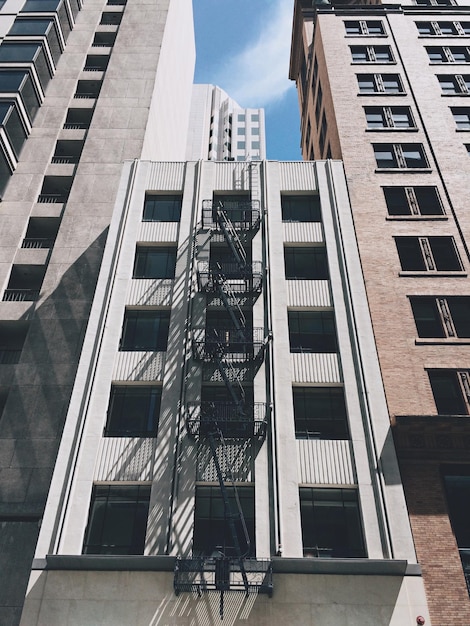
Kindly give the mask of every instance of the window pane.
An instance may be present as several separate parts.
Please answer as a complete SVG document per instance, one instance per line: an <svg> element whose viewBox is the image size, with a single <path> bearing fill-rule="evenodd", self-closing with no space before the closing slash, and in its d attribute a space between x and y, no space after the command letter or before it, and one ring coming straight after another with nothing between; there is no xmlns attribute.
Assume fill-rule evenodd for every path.
<svg viewBox="0 0 470 626"><path fill-rule="evenodd" d="M408 237L398 237L395 239L402 270L407 271L423 271L427 270L423 257L418 238Z"/></svg>
<svg viewBox="0 0 470 626"><path fill-rule="evenodd" d="M411 298L411 304L416 325L418 332L418 336L424 338L441 338L446 336L442 324L437 305L436 299L433 297L420 297L418 298Z"/></svg>
<svg viewBox="0 0 470 626"><path fill-rule="evenodd" d="M156 437L161 399L161 389L156 387L118 386L113 386L111 390L105 435L111 437Z"/></svg>
<svg viewBox="0 0 470 626"><path fill-rule="evenodd" d="M442 48L436 47L428 47L427 50L429 58L431 62L444 62L447 60L444 52Z"/></svg>
<svg viewBox="0 0 470 626"><path fill-rule="evenodd" d="M421 215L436 215L443 214L443 210L437 189L434 187L414 187L414 191L418 204Z"/></svg>
<svg viewBox="0 0 470 626"><path fill-rule="evenodd" d="M296 438L304 438L347 439L349 434L346 409L344 397L344 392L342 388L293 388L293 400Z"/></svg>
<svg viewBox="0 0 470 626"><path fill-rule="evenodd" d="M358 35L362 34L361 26L359 21L346 21L345 24L346 33L350 35Z"/></svg>
<svg viewBox="0 0 470 626"><path fill-rule="evenodd" d="M181 213L182 197L179 195L148 195L145 199L143 221L177 222L180 220Z"/></svg>
<svg viewBox="0 0 470 626"><path fill-rule="evenodd" d="M368 128L384 128L386 125L383 108L379 107L366 107L366 119Z"/></svg>
<svg viewBox="0 0 470 626"><path fill-rule="evenodd" d="M453 531L459 548L468 548L470 545L470 526L468 522L468 503L470 500L470 475L445 475L444 480L450 519Z"/></svg>
<svg viewBox="0 0 470 626"><path fill-rule="evenodd" d="M449 309L451 313L452 320L457 333L458 337L465 338L470 337L470 296L453 296L446 298Z"/></svg>
<svg viewBox="0 0 470 626"><path fill-rule="evenodd" d="M400 79L398 75L392 75L382 74L382 80L385 92L388 93L399 93L403 91Z"/></svg>
<svg viewBox="0 0 470 626"><path fill-rule="evenodd" d="M134 278L169 279L174 278L175 274L176 256L176 247L152 247L146 248L138 247L136 255L133 276Z"/></svg>
<svg viewBox="0 0 470 626"><path fill-rule="evenodd" d="M438 414L443 415L465 415L469 413L463 400L462 393L457 378L457 372L436 371L432 372L430 370L429 375L432 390Z"/></svg>
<svg viewBox="0 0 470 626"><path fill-rule="evenodd" d="M285 262L285 269L286 279L328 280L329 276L326 249L323 247L308 247L304 248L290 247L284 248Z"/></svg>
<svg viewBox="0 0 470 626"><path fill-rule="evenodd" d="M388 144L384 144L382 145L374 145L374 152L378 169L379 168L398 168L398 163L392 146Z"/></svg>
<svg viewBox="0 0 470 626"><path fill-rule="evenodd" d="M382 62L387 63L393 60L391 51L389 47L387 46L375 46L374 49L375 55L377 62Z"/></svg>
<svg viewBox="0 0 470 626"><path fill-rule="evenodd" d="M421 146L413 144L402 144L402 149L403 157L405 161L407 168L420 168L427 167L427 163L425 158L423 149Z"/></svg>
<svg viewBox="0 0 470 626"><path fill-rule="evenodd" d="M337 351L337 345L334 315L332 311L289 311L288 314L290 345L290 352L332 353Z"/></svg>
<svg viewBox="0 0 470 626"><path fill-rule="evenodd" d="M447 93L452 94L459 93L458 85L455 77L451 76L440 76L438 78L441 89L443 93Z"/></svg>
<svg viewBox="0 0 470 626"><path fill-rule="evenodd" d="M125 351L137 351L141 350L156 351L165 351L167 346L168 331L169 325L169 311L126 311L124 321L123 333L121 343L120 350Z"/></svg>
<svg viewBox="0 0 470 626"><path fill-rule="evenodd" d="M437 270L444 271L458 271L462 269L454 244L452 237L429 237L429 244L431 248Z"/></svg>
<svg viewBox="0 0 470 626"><path fill-rule="evenodd" d="M410 215L411 211L405 189L404 187L389 187L383 189L388 212L389 215Z"/></svg>
<svg viewBox="0 0 470 626"><path fill-rule="evenodd" d="M359 91L362 93L372 93L377 91L375 80L373 75L360 75L356 78L358 79Z"/></svg>
<svg viewBox="0 0 470 626"><path fill-rule="evenodd" d="M411 128L414 126L412 118L411 112L408 107L395 107L391 110L393 122L395 128Z"/></svg>
<svg viewBox="0 0 470 626"><path fill-rule="evenodd" d="M352 61L357 62L366 62L368 59L368 55L366 47L362 46L351 46Z"/></svg>

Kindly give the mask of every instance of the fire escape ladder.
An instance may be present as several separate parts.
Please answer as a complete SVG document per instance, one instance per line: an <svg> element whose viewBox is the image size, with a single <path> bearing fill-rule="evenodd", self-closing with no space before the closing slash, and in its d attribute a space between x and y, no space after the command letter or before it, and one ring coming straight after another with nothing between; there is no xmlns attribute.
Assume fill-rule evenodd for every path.
<svg viewBox="0 0 470 626"><path fill-rule="evenodd" d="M215 361L217 368L220 373L226 387L229 392L232 399L241 415L244 415L245 392L234 367L230 362L223 361L220 357L216 357Z"/></svg>
<svg viewBox="0 0 470 626"><path fill-rule="evenodd" d="M242 271L246 269L247 259L245 250L237 233L232 223L227 214L227 212L223 211L220 205L216 210L216 219L236 261L239 267Z"/></svg>

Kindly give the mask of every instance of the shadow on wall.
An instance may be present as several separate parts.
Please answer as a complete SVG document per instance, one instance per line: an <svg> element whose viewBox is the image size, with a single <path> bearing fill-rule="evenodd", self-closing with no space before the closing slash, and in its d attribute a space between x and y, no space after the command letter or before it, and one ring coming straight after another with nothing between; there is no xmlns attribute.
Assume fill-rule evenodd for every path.
<svg viewBox="0 0 470 626"><path fill-rule="evenodd" d="M40 573L27 601L21 626L36 626L40 624L51 626L102 626L106 625L121 626L254 626L272 626L288 624L294 626L329 626L343 624L350 626L410 626L415 623L413 610L406 595L413 593L401 576L359 576L275 574L273 599L263 595L250 594L247 598L243 592L225 592L224 597L224 619L220 620L220 592L203 593L200 597L195 593L183 593L176 597L172 589L173 575L167 572L48 571Z"/></svg>
<svg viewBox="0 0 470 626"><path fill-rule="evenodd" d="M0 365L0 388L8 393L0 419L0 626L18 626L37 537L76 372L107 235L107 228L64 273L50 296L39 304L32 314L30 309L21 319L22 323L27 322L29 327L18 364ZM50 264L45 280L54 279L54 271L60 273L61 265Z"/></svg>

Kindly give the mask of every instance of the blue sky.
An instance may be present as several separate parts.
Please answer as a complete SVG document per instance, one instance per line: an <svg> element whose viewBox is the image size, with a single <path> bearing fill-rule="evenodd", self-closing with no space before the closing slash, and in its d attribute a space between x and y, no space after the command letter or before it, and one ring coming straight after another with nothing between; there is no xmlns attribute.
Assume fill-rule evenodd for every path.
<svg viewBox="0 0 470 626"><path fill-rule="evenodd" d="M288 78L289 57L293 7L293 0L197 0L193 0L197 56L195 82L216 84L221 87L243 107L264 107L266 112L267 159L300 160L299 114L295 86Z"/></svg>

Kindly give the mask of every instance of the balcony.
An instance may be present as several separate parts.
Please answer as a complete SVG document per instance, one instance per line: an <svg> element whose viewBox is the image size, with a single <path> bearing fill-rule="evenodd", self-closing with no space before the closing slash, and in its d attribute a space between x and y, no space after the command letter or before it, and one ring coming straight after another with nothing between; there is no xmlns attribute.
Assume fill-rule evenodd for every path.
<svg viewBox="0 0 470 626"><path fill-rule="evenodd" d="M236 406L233 402L212 401L204 401L197 403L188 403L185 415L188 434L192 437L204 437L215 431L220 431L225 438L250 439L264 439L266 433L267 419L267 405L263 403L256 403L249 405Z"/></svg>
<svg viewBox="0 0 470 626"><path fill-rule="evenodd" d="M53 246L58 230L60 224L60 220L56 218L31 217L29 221L25 238L23 240L21 247L24 249L48 249Z"/></svg>
<svg viewBox="0 0 470 626"><path fill-rule="evenodd" d="M260 593L272 596L273 589L272 570L272 562L268 560L246 559L211 558L200 557L191 559L177 559L174 574L174 588L176 596L181 592L194 592L198 594L209 591L231 591L238 590L247 593Z"/></svg>
<svg viewBox="0 0 470 626"><path fill-rule="evenodd" d="M107 68L109 60L109 56L103 55L87 55L85 65L83 69L88 72L104 72Z"/></svg>
<svg viewBox="0 0 470 626"><path fill-rule="evenodd" d="M54 164L78 164L84 144L84 141L64 140L59 140L56 144L55 151L51 161Z"/></svg>
<svg viewBox="0 0 470 626"><path fill-rule="evenodd" d="M97 31L94 36L94 39L92 43L92 47L97 48L112 48L114 45L116 37L116 32Z"/></svg>
<svg viewBox="0 0 470 626"><path fill-rule="evenodd" d="M93 110L86 108L73 108L68 110L66 120L64 124L63 128L69 130L78 130L87 129L90 127L91 121L93 114Z"/></svg>
<svg viewBox="0 0 470 626"><path fill-rule="evenodd" d="M78 80L77 87L73 98L80 99L95 99L98 97L101 87L101 81L97 80L96 81L88 80Z"/></svg>
<svg viewBox="0 0 470 626"><path fill-rule="evenodd" d="M38 198L38 203L65 203L68 198L73 180L72 176L45 176L43 182L42 190Z"/></svg>
<svg viewBox="0 0 470 626"><path fill-rule="evenodd" d="M202 222L203 228L207 228L219 230L220 213L223 213L236 230L249 231L257 229L260 223L260 206L259 201L254 200L250 201L244 200L216 201L208 200L203 200L202 207Z"/></svg>
<svg viewBox="0 0 470 626"><path fill-rule="evenodd" d="M231 292L235 294L245 294L260 293L262 289L262 266L261 262L253 262L241 267L236 263L223 262L214 264L206 261L199 261L197 270L199 290L208 293L217 293L220 287L225 287L227 292Z"/></svg>
<svg viewBox="0 0 470 626"><path fill-rule="evenodd" d="M232 328L195 328L193 331L193 340L192 344L193 356L196 360L204 362L211 362L223 359L229 361L246 362L253 361L262 357L265 343L262 328L247 328L239 330Z"/></svg>
<svg viewBox="0 0 470 626"><path fill-rule="evenodd" d="M6 302L16 302L33 301L37 300L44 277L45 269L44 265L13 265L12 268L9 281L2 298Z"/></svg>

